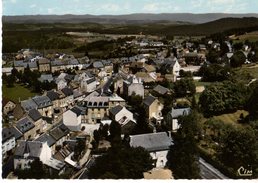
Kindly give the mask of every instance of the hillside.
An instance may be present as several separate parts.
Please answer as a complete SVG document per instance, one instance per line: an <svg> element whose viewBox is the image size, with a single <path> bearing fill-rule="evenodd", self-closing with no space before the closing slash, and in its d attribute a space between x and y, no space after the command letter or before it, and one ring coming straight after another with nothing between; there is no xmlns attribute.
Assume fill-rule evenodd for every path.
<svg viewBox="0 0 258 183"><path fill-rule="evenodd" d="M199 14L185 13L164 13L158 14L138 13L140 14L116 15L69 15L71 14L63 15L35 15L13 16L3 16L2 19L4 23L80 23L91 22L105 24L135 24L154 23L167 21L168 22L188 22L201 24L199 23L205 23L216 20L229 17L235 18L252 17L257 17L258 19L258 14L236 14L214 13Z"/></svg>
<svg viewBox="0 0 258 183"><path fill-rule="evenodd" d="M22 48L31 48L40 49L44 48L49 49L74 49L74 39L64 33L69 32L92 32L104 34L139 34L139 33L155 35L164 35L195 36L202 35L207 36L211 34L227 31L231 30L233 34L240 30L243 32L258 30L258 18L223 18L223 19L201 24L189 24L187 25L178 23L174 24L161 23L137 24L124 25L118 24L79 23L75 24L63 23L52 23L45 24L41 23L33 24L23 24L3 23L3 52L15 52Z"/></svg>

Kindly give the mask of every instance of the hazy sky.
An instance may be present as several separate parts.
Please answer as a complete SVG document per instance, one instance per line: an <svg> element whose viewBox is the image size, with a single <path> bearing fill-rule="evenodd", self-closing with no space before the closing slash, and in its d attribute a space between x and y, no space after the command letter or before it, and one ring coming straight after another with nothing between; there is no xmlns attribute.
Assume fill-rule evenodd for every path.
<svg viewBox="0 0 258 183"><path fill-rule="evenodd" d="M142 13L258 13L258 0L3 0L3 15L24 15L47 14L92 14L96 15L111 14L117 15L121 14Z"/></svg>

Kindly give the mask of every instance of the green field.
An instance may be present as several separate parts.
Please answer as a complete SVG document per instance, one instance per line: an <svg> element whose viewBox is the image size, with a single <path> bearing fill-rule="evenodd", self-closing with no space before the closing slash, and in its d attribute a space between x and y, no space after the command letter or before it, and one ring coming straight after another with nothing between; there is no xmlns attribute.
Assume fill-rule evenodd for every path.
<svg viewBox="0 0 258 183"><path fill-rule="evenodd" d="M246 65L241 68L238 72L240 73L238 74L242 74L244 72L249 73L252 77L257 78L258 78L258 64L254 65L256 66L250 66Z"/></svg>
<svg viewBox="0 0 258 183"><path fill-rule="evenodd" d="M248 112L244 110L239 110L234 113L225 114L217 116L215 116L212 118L223 121L226 125L227 122L227 124L231 124L235 126L243 126L239 123L238 122L239 118L242 112L245 118L248 114Z"/></svg>
<svg viewBox="0 0 258 183"><path fill-rule="evenodd" d="M20 100L21 101L27 99L36 95L37 95L37 93L33 93L28 89L21 85L15 84L15 86L11 88L9 88L4 85L2 87L3 97L5 97L11 100L12 100L17 103L19 102L19 98Z"/></svg>

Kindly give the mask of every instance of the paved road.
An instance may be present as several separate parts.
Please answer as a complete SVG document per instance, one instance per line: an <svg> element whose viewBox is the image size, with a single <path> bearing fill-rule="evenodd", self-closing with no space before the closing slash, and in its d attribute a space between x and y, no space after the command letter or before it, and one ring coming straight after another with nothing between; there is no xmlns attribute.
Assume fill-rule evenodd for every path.
<svg viewBox="0 0 258 183"><path fill-rule="evenodd" d="M205 179L230 179L224 175L217 169L210 164L205 161L205 160L201 158L199 159L200 173L202 178Z"/></svg>

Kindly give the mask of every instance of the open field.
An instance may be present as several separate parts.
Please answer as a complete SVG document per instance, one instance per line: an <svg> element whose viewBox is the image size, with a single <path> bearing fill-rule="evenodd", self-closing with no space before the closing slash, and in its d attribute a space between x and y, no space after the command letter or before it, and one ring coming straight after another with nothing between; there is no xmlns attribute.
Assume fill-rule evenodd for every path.
<svg viewBox="0 0 258 183"><path fill-rule="evenodd" d="M258 78L258 64L254 65L251 66L249 65L245 65L241 67L242 68L236 70L237 74L240 75L244 75L245 73L249 74L254 78Z"/></svg>
<svg viewBox="0 0 258 183"><path fill-rule="evenodd" d="M28 89L21 85L15 84L15 86L11 88L6 87L6 85L2 85L2 92L3 97L5 97L11 100L12 100L17 103L18 103L20 98L20 100L24 100L34 96L38 94L37 93L33 93Z"/></svg>
<svg viewBox="0 0 258 183"><path fill-rule="evenodd" d="M227 124L231 124L235 126L239 126L238 127L242 126L242 124L238 123L239 118L242 112L245 118L248 114L248 112L244 110L239 110L234 113L225 114L217 116L215 116L212 118L223 121L226 125L227 122Z"/></svg>
<svg viewBox="0 0 258 183"><path fill-rule="evenodd" d="M247 33L242 35L236 36L232 36L231 39L235 42L243 42L247 40L251 42L253 42L258 41L258 31L254 31L254 32Z"/></svg>

